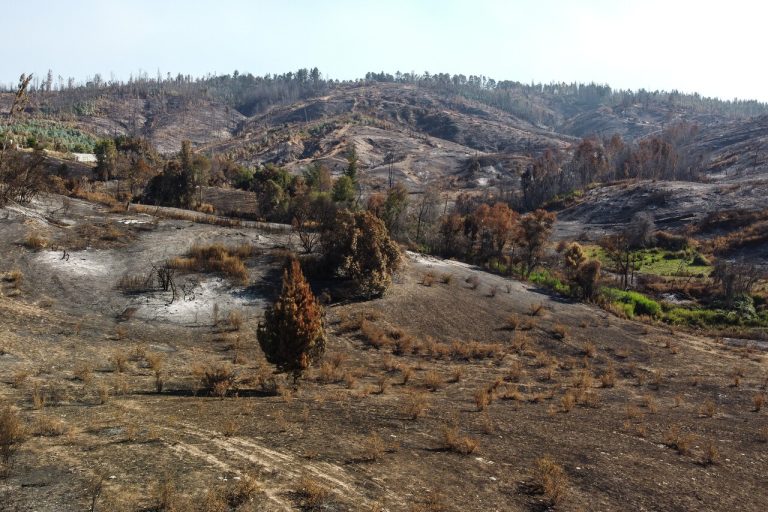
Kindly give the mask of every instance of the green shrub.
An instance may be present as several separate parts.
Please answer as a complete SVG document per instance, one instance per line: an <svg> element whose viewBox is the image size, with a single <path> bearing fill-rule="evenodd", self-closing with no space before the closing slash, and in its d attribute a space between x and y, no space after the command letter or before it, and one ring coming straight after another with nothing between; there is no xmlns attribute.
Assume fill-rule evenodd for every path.
<svg viewBox="0 0 768 512"><path fill-rule="evenodd" d="M648 316L658 318L662 312L661 304L638 292L632 291L624 291L613 288L608 288L603 291L608 299L627 314L627 316L631 318L637 315Z"/></svg>

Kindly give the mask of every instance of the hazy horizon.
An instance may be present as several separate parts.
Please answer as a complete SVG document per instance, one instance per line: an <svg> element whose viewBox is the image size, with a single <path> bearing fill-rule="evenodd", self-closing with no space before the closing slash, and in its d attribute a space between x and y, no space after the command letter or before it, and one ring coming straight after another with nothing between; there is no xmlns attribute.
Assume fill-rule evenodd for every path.
<svg viewBox="0 0 768 512"><path fill-rule="evenodd" d="M574 3L556 0L529 2L486 0L471 2L455 1L386 2L342 0L321 3L302 0L281 3L269 1L168 1L158 5L148 0L103 2L83 0L62 3L45 0L37 3L34 17L20 3L5 4L7 41L17 41L0 61L0 83L15 84L20 74L33 72L42 80L51 68L55 84L73 77L81 83L98 73L105 79L125 80L143 70L150 76L226 74L236 71L261 75L317 66L326 77L343 80L361 78L369 71L466 74L527 83L574 82L607 84L616 89L675 90L718 98L768 101L768 93L763 86L768 73L755 63L754 53L763 45L760 25L768 7L758 2L736 0L725 9L721 5L684 1L669 4L656 0L618 3L602 0Z"/></svg>

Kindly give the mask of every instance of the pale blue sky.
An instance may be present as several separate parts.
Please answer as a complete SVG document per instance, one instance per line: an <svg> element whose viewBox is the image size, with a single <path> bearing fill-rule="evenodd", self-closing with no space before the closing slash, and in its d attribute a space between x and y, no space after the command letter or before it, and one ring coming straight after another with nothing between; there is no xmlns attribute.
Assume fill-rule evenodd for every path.
<svg viewBox="0 0 768 512"><path fill-rule="evenodd" d="M43 78L49 68L57 75L82 80L97 73L126 80L131 72L200 74L239 71L260 75L317 66L325 75L340 79L361 77L370 70L482 74L499 80L600 82L619 88L673 89L729 99L736 97L768 101L767 75L764 53L768 39L763 26L768 16L768 2L735 0L726 2L678 0L507 0L355 0L217 0L38 0L31 2L0 0L3 23L0 56L0 83L15 83L20 73L32 71Z"/></svg>

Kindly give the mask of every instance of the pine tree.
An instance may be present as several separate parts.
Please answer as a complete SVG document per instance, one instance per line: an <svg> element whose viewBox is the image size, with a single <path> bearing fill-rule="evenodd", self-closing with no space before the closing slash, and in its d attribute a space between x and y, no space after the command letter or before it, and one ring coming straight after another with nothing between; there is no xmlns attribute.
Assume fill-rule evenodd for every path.
<svg viewBox="0 0 768 512"><path fill-rule="evenodd" d="M308 367L322 356L325 348L325 337L322 308L314 296L302 272L298 260L292 258L284 270L281 294L273 305L265 313L265 320L258 325L257 338L268 362L277 366L278 371L292 373L295 382Z"/></svg>

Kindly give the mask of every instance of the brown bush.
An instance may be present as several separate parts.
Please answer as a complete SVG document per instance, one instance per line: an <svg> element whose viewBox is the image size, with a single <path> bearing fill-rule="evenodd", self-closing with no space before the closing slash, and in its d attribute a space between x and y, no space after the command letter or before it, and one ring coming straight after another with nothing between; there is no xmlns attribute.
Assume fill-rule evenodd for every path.
<svg viewBox="0 0 768 512"><path fill-rule="evenodd" d="M431 371L426 372L424 379L424 385L431 391L436 391L442 387L444 383L444 381L440 374L435 371L429 370Z"/></svg>
<svg viewBox="0 0 768 512"><path fill-rule="evenodd" d="M301 502L302 509L313 510L325 508L331 500L331 492L313 479L305 476L300 481L299 486L296 492Z"/></svg>
<svg viewBox="0 0 768 512"><path fill-rule="evenodd" d="M429 400L427 394L422 392L408 393L402 403L402 411L410 420L416 420L425 414L429 407Z"/></svg>
<svg viewBox="0 0 768 512"><path fill-rule="evenodd" d="M246 244L235 247L227 247L221 244L214 244L206 246L194 245L185 257L176 257L168 261L168 267L184 271L211 272L219 272L224 274L241 284L246 284L248 280L248 271L243 261L254 253L253 247Z"/></svg>
<svg viewBox="0 0 768 512"><path fill-rule="evenodd" d="M755 412L759 412L762 408L764 404L766 399L766 395L763 393L756 393L753 397L753 409Z"/></svg>
<svg viewBox="0 0 768 512"><path fill-rule="evenodd" d="M565 499L567 495L569 486L567 475L563 467L558 464L549 456L545 456L536 460L533 473L533 486L536 491L543 495L550 505L555 506L562 503Z"/></svg>
<svg viewBox="0 0 768 512"><path fill-rule="evenodd" d="M234 388L237 382L237 374L231 367L225 366L214 366L203 370L201 378L201 384L204 390L210 394L215 396L222 397L226 396L229 391Z"/></svg>
<svg viewBox="0 0 768 512"><path fill-rule="evenodd" d="M442 434L442 440L441 447L445 450L465 455L473 453L478 448L478 441L468 436L460 434L458 427L454 426L450 426L443 429Z"/></svg>
<svg viewBox="0 0 768 512"><path fill-rule="evenodd" d="M26 435L25 430L18 412L9 406L4 406L0 411L0 459L5 467L7 467L18 448L24 442Z"/></svg>
<svg viewBox="0 0 768 512"><path fill-rule="evenodd" d="M681 431L679 426L674 425L668 429L664 435L664 444L676 450L681 455L685 455L690 454L691 446L695 439L694 435L688 434L683 434Z"/></svg>
<svg viewBox="0 0 768 512"><path fill-rule="evenodd" d="M702 406L699 411L701 416L712 418L716 413L717 409L715 402L711 400L707 400Z"/></svg>
<svg viewBox="0 0 768 512"><path fill-rule="evenodd" d="M46 248L48 244L48 240L39 234L37 233L30 233L26 238L23 244L26 248L31 250L38 251Z"/></svg>

